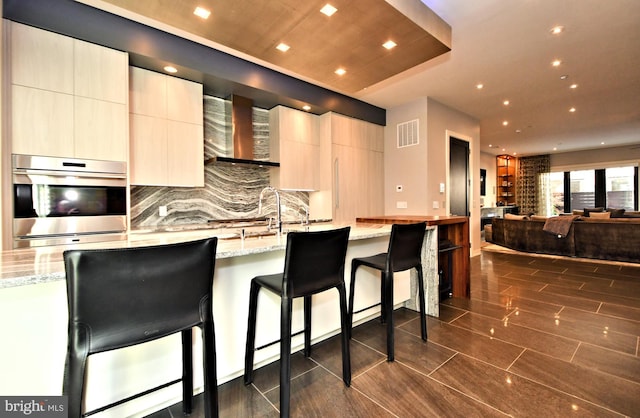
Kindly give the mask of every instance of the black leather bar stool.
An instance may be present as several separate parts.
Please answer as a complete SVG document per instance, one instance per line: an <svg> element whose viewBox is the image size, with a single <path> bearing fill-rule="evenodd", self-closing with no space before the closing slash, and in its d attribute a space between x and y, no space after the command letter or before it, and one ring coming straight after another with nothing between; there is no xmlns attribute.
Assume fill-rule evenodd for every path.
<svg viewBox="0 0 640 418"><path fill-rule="evenodd" d="M387 324L387 351L388 361L394 361L394 333L393 310L393 273L415 268L418 276L419 304L421 323L421 336L423 340L427 340L425 309L425 299L421 255L426 226L425 222L410 224L393 224L387 252L361 258L354 258L352 261L349 303L349 338L351 334L351 330L354 313L358 313L376 306L381 305L381 316L382 322ZM357 268L361 266L369 267L381 271L381 302L367 307L354 312L354 294Z"/></svg>
<svg viewBox="0 0 640 418"><path fill-rule="evenodd" d="M193 390L192 327L202 328L203 337L205 414L207 418L218 416L215 341L212 311L212 289L217 241L216 237L203 240L158 246L120 249L70 250L63 253L66 273L69 315L68 345L62 394L69 396L69 418L75 418L99 412L176 383L182 380L184 414L191 414ZM183 377L89 412L83 413L86 359L89 355L148 342L178 332L182 334Z"/></svg>
<svg viewBox="0 0 640 418"><path fill-rule="evenodd" d="M312 295L336 287L339 293L342 341L343 380L346 386L350 386L351 378L350 356L348 336L348 316L346 300L346 288L344 280L344 268L350 227L330 231L312 232L292 232L287 235L287 242L283 273L274 274L254 277L251 282L247 337L246 343L244 383L248 386L253 380L253 370L258 294L261 288L271 291L281 297L280 365L280 415L288 418L290 411L290 369L292 303L294 298L304 297L304 357L310 357L311 321Z"/></svg>

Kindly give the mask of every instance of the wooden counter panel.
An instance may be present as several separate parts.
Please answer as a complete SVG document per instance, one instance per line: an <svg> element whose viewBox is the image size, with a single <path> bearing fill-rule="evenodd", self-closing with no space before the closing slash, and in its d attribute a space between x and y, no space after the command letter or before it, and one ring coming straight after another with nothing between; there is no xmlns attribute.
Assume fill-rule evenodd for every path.
<svg viewBox="0 0 640 418"><path fill-rule="evenodd" d="M438 240L447 239L460 248L454 251L452 255L453 272L452 289L453 296L469 298L470 294L470 252L469 221L468 217L460 216L432 216L410 215L388 215L384 216L362 217L356 218L356 223L393 224L395 223L402 224L422 222L426 222L428 226L438 226Z"/></svg>

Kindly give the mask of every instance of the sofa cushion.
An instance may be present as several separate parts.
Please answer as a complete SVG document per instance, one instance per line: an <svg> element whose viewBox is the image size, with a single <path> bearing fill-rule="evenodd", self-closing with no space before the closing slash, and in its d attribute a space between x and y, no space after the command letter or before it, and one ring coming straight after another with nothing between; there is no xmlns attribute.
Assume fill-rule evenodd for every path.
<svg viewBox="0 0 640 418"><path fill-rule="evenodd" d="M590 213L589 217L597 219L608 219L611 217L611 213L609 212L594 212Z"/></svg>
<svg viewBox="0 0 640 418"><path fill-rule="evenodd" d="M583 216L588 217L589 217L591 213L605 212L604 211L604 207L597 207L595 208L584 208L583 213L584 211Z"/></svg>
<svg viewBox="0 0 640 418"><path fill-rule="evenodd" d="M610 213L610 218L620 218L624 217L625 211L625 209L624 208L620 209L608 208L605 210Z"/></svg>

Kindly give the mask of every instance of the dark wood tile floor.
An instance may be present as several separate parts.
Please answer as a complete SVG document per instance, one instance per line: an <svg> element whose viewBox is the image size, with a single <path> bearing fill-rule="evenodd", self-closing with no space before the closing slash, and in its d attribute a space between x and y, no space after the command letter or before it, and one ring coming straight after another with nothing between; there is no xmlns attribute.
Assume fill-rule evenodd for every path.
<svg viewBox="0 0 640 418"><path fill-rule="evenodd" d="M616 265L595 262L483 251L482 255L472 259L471 298L443 300L439 318L428 317L428 342L420 340L418 313L404 309L395 311L396 339L396 362L387 363L385 353L385 328L375 319L354 329L351 346L353 380L350 389L343 386L340 376L341 359L339 339L334 338L314 346L310 360L296 352L292 362L292 417L481 417L504 416L529 417L603 417L640 416L640 266ZM278 417L278 366L276 362L256 371L254 385L245 387L240 378L219 387L220 417ZM151 415L155 418L182 416L181 403ZM193 417L204 417L200 395L196 400Z"/></svg>

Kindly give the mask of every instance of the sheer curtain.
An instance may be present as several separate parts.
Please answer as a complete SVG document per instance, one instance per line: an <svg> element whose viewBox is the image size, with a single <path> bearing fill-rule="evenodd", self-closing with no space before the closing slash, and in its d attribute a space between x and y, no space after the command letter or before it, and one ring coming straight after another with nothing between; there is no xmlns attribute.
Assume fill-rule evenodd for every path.
<svg viewBox="0 0 640 418"><path fill-rule="evenodd" d="M550 155L538 155L540 156L524 157L520 158L518 162L518 172L517 176L516 201L520 208L520 214L536 214L545 215L549 213L548 206L545 202L547 193L549 187Z"/></svg>

